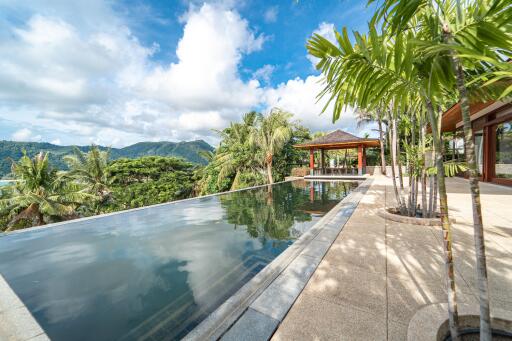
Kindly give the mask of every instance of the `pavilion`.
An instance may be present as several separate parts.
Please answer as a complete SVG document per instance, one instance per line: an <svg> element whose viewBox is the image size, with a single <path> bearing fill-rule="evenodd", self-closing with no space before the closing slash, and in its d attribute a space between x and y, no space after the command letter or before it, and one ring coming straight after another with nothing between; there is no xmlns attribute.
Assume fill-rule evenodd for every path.
<svg viewBox="0 0 512 341"><path fill-rule="evenodd" d="M310 150L310 175L314 176L319 175L340 175L349 174L349 169L340 167L325 167L325 151L331 150L358 149L358 175L363 175L366 167L366 149L372 147L379 147L379 140L374 138L361 138L341 130L337 130L330 133L305 143L294 145L296 149ZM320 162L319 167L315 168L315 151L320 150Z"/></svg>

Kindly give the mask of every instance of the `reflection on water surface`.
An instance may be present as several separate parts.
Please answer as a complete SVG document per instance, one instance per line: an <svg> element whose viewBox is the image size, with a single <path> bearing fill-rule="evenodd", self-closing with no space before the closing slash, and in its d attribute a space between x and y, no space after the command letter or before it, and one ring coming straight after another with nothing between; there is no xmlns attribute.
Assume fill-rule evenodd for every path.
<svg viewBox="0 0 512 341"><path fill-rule="evenodd" d="M62 226L28 231L0 237L0 272L29 309L52 340L161 340L181 338L313 225L358 184L342 182L314 182L294 181L231 193L185 201L81 221L70 222Z"/></svg>

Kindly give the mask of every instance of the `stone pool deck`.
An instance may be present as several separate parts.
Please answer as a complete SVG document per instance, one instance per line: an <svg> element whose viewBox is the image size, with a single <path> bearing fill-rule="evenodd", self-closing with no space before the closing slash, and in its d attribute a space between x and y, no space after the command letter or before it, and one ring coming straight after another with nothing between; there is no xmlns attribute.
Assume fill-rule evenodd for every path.
<svg viewBox="0 0 512 341"><path fill-rule="evenodd" d="M379 208L395 206L395 202L391 179L382 177L375 177L372 185L327 253L273 336L272 340L407 340L408 323L416 312L429 304L446 302L442 240L440 228L404 224L386 220L377 215ZM481 188L487 252L488 271L491 300L491 310L498 309L512 311L512 188L498 186L482 183ZM454 225L454 254L458 302L473 305L479 303L475 279L475 256L471 222L472 218L471 204L468 185L464 179L448 179L450 214L458 221Z"/></svg>

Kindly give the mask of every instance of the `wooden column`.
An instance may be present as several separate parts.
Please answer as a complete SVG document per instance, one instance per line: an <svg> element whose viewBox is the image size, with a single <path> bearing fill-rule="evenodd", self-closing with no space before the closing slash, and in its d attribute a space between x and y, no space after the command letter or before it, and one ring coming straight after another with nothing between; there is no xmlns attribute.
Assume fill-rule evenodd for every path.
<svg viewBox="0 0 512 341"><path fill-rule="evenodd" d="M363 173L363 168L362 170L363 164L363 147L364 146L360 145L358 147L358 175L362 175Z"/></svg>
<svg viewBox="0 0 512 341"><path fill-rule="evenodd" d="M310 183L310 187L309 198L311 203L315 202L314 201L314 193L315 195L314 188L314 183L312 180Z"/></svg>
<svg viewBox="0 0 512 341"><path fill-rule="evenodd" d="M366 148L363 147L363 159L362 166L363 174L366 173L367 160L366 157Z"/></svg>
<svg viewBox="0 0 512 341"><path fill-rule="evenodd" d="M309 163L310 169L310 175L314 175L314 149L310 149L310 165Z"/></svg>
<svg viewBox="0 0 512 341"><path fill-rule="evenodd" d="M324 150L322 149L320 149L321 155L321 171L323 175L325 172L325 157Z"/></svg>

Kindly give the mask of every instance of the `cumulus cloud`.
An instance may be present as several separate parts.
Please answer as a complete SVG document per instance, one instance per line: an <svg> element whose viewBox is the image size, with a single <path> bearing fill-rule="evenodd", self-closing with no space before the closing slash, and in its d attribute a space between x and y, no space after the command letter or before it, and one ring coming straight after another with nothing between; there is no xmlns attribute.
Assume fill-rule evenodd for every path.
<svg viewBox="0 0 512 341"><path fill-rule="evenodd" d="M312 75L303 80L299 78L293 79L279 85L274 89L269 89L266 94L266 101L268 108L277 107L295 114L293 116L314 131L328 131L340 129L354 133L370 132L369 127L361 132L357 127L354 111L348 107L341 115L339 120L333 124L332 119L333 106L331 104L322 115L322 110L327 102L327 98L318 99L316 94L320 93L323 87L321 76L314 76Z"/></svg>
<svg viewBox="0 0 512 341"><path fill-rule="evenodd" d="M30 129L26 128L22 128L14 132L11 137L13 141L32 141L36 142L41 141L42 138L41 135L33 135L32 131Z"/></svg>
<svg viewBox="0 0 512 341"><path fill-rule="evenodd" d="M264 65L255 71L246 79L239 74L243 57L263 49L267 37L251 28L248 22L231 6L224 1L197 4L193 3L182 17L183 31L176 50L176 61L168 64L152 59L159 46L155 44L143 45L119 16L103 0L91 0L86 7L80 2L58 2L49 7L34 3L3 5L6 11L15 10L29 13L25 22L8 23L0 20L0 26L5 27L0 33L0 115L14 122L16 127L29 126L16 132L10 137L17 140L41 140L43 132L51 132L50 139L57 144L84 144L93 143L116 146L122 146L141 141L204 139L214 145L218 140L212 129L221 129L249 110L278 106L295 113L304 124L316 130L333 129L328 112L322 119L318 119L322 106L315 97L321 87L317 76L293 79L272 88L269 83L276 66ZM333 25L323 22L315 32L331 37ZM278 14L278 7L270 7L264 15L271 22ZM355 128L348 120L353 116L348 112L337 125Z"/></svg>
<svg viewBox="0 0 512 341"><path fill-rule="evenodd" d="M187 110L207 110L229 108L242 108L257 105L259 97L259 82L255 80L244 83L238 76L238 66L244 53L250 53L261 49L265 38L261 35L257 36L249 29L248 22L240 17L235 11L220 9L212 5L206 4L197 11L189 14L184 29L183 37L180 41L176 52L179 61L167 67L157 67L143 82L143 89L147 95L168 103L175 108Z"/></svg>
<svg viewBox="0 0 512 341"><path fill-rule="evenodd" d="M57 129L77 139L71 143L87 143L92 142L119 145L145 140L172 140L202 138L212 141L212 128L220 128L258 104L264 91L256 78L243 82L237 72L242 56L261 49L266 39L264 35L253 32L246 21L234 10L227 9L224 5L204 4L199 7L193 6L187 14L182 37L179 42L176 53L178 62L165 65L152 62L151 57L159 46L143 46L127 27L117 18L110 20L105 19L112 14L104 10L102 17L110 26L103 24L97 31L91 26L75 26L73 21L35 13L25 23L14 27L10 36L0 37L0 100L7 105L0 107L0 115L9 115L28 122L37 117L37 123L45 128Z"/></svg>

